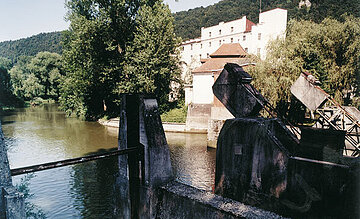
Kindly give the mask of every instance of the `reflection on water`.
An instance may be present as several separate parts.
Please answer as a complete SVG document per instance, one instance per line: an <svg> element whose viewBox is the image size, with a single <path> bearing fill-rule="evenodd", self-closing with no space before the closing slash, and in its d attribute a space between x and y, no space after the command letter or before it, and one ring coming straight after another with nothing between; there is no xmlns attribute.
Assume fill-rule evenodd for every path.
<svg viewBox="0 0 360 219"><path fill-rule="evenodd" d="M206 190L212 190L214 185L215 175L215 163L216 151L215 149L207 148L206 143L206 135L202 134L188 134L170 133L166 133L166 135L170 150L172 163L174 172L177 179L179 181L192 186Z"/></svg>
<svg viewBox="0 0 360 219"><path fill-rule="evenodd" d="M82 156L87 154L107 151L117 147L117 129L104 127L96 122L87 122L72 118L65 118L65 114L58 110L56 105L44 105L44 106L20 109L11 114L1 117L3 128L8 151L10 166L14 168L52 161ZM35 205L39 206L48 218L111 218L116 217L116 195L118 190L116 186L117 166L117 158L110 158L81 164L53 169L35 173L33 178L29 182L30 193L34 194L30 201ZM181 134L167 133L173 167L176 177L180 181L202 189L211 190L214 184L215 150L206 148L206 135ZM19 183L22 176L13 177L15 184Z"/></svg>

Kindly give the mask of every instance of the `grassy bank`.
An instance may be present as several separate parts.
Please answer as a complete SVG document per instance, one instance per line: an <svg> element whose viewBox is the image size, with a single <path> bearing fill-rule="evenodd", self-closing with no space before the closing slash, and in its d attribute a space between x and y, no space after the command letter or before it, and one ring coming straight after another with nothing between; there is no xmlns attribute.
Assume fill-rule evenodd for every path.
<svg viewBox="0 0 360 219"><path fill-rule="evenodd" d="M176 108L162 114L161 117L162 122L180 123L184 123L186 122L187 108L185 105L184 107L178 108Z"/></svg>

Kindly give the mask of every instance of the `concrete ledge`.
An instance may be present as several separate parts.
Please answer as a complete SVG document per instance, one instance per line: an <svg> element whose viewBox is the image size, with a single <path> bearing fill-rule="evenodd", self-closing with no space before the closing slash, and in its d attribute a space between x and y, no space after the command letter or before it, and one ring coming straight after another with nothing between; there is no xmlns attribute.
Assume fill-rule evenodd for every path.
<svg viewBox="0 0 360 219"><path fill-rule="evenodd" d="M195 218L199 219L204 218L220 218L224 219L231 218L255 218L257 219L262 218L266 219L273 218L284 218L272 212L271 212L243 204L237 201L222 197L206 191L202 190L177 182L172 182L159 188L158 212L157 216L160 218Z"/></svg>

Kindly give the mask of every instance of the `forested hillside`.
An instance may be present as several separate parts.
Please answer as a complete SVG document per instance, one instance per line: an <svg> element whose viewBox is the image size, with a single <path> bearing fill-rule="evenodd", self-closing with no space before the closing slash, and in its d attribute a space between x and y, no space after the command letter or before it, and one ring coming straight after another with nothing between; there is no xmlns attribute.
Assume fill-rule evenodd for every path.
<svg viewBox="0 0 360 219"><path fill-rule="evenodd" d="M205 8L201 7L180 12L173 14L175 21L175 33L184 40L199 37L201 32L201 27L208 27L217 24L222 21L229 21L240 18L245 15L246 15L248 19L256 23L258 22L259 8L259 0L223 0L218 3ZM311 8L299 8L299 0L262 0L262 11L264 11L278 7L283 8L288 10L288 15L289 19L293 18L298 19L300 18L313 21L319 23L326 17L330 17L338 20L342 14L347 13L355 16L356 17L360 17L360 7L359 0L311 0Z"/></svg>
<svg viewBox="0 0 360 219"><path fill-rule="evenodd" d="M52 32L50 33L41 33L27 38L11 41L0 42L0 56L7 58L15 62L19 56L34 56L40 52L45 51L61 54L62 50L60 42L61 40L61 32Z"/></svg>

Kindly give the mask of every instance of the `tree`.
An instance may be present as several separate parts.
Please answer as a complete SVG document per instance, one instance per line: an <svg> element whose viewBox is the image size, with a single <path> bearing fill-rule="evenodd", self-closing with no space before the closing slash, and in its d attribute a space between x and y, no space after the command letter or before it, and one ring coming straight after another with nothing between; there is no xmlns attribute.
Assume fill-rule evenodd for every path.
<svg viewBox="0 0 360 219"><path fill-rule="evenodd" d="M32 100L36 97L40 97L44 99L52 99L57 100L59 96L59 85L62 78L62 64L61 57L59 54L47 52L40 52L34 57L30 57L26 56L20 57L15 65L10 71L11 79L13 87L13 91L16 96L22 99L28 100Z"/></svg>
<svg viewBox="0 0 360 219"><path fill-rule="evenodd" d="M174 51L174 39L162 46L163 40L156 41L152 39L150 53L143 53L144 57L136 59L128 50L141 55L140 48L147 48L143 37L156 35L151 31L159 31L155 34L162 33L175 38L175 35L164 29L169 26L169 13L163 13L162 0L116 0L112 1L92 0L74 1L67 1L69 11L70 29L65 35L63 55L66 72L66 77L62 84L60 101L62 109L66 111L68 115L74 115L88 119L95 119L105 114L113 115L118 114L117 104L119 92L126 92L155 91L159 96L164 96L163 92L167 91L165 87L169 77L173 77L174 68L172 62L170 67L163 65L164 60L177 60L169 58L170 53ZM156 28L144 27L150 24L145 20L151 18L140 11L142 7L153 16L162 13L165 26ZM145 74L143 66L147 66L147 75L141 78L155 82L155 87L151 86L144 89L138 89L141 84L137 81L140 74L134 68L139 68ZM152 82L140 82L147 86ZM148 34L141 37L137 34ZM152 60L158 63L147 63ZM167 67L170 72L165 73ZM150 61L149 55L153 56Z"/></svg>
<svg viewBox="0 0 360 219"><path fill-rule="evenodd" d="M10 75L9 76L8 69L10 68L11 64L8 59L0 59L0 111L2 111L3 107L8 107L19 106L23 103L13 95L13 89L12 87Z"/></svg>
<svg viewBox="0 0 360 219"><path fill-rule="evenodd" d="M34 82L39 84L39 86L36 85L37 89L42 89L34 96L39 96L45 99L51 98L57 100L59 96L59 88L60 80L62 77L62 68L61 57L58 53L43 52L39 52L30 62L27 67L29 71L34 77L35 81Z"/></svg>
<svg viewBox="0 0 360 219"><path fill-rule="evenodd" d="M352 92L358 95L360 80L359 76L360 72L360 19L352 16L342 16L341 21L339 21L329 18L324 19L320 24L303 20L299 21L291 20L288 27L286 39L282 40L279 39L271 43L268 48L267 57L265 61L260 61L252 71L255 87L259 89L283 114L288 114L291 106L291 97L290 88L294 81L299 77L300 73L306 71L311 73L320 80L322 88L335 98L341 104L347 103L347 93Z"/></svg>
<svg viewBox="0 0 360 219"><path fill-rule="evenodd" d="M124 60L124 73L118 83L117 88L118 93L154 93L158 98L162 109L166 108L169 98L169 94L171 90L170 84L173 82L181 83L178 55L177 49L180 45L181 39L175 37L174 33L173 20L169 8L160 1L157 1L153 6L145 5L141 7L136 18L136 28L134 34L134 39L130 42L126 48L126 52Z"/></svg>

